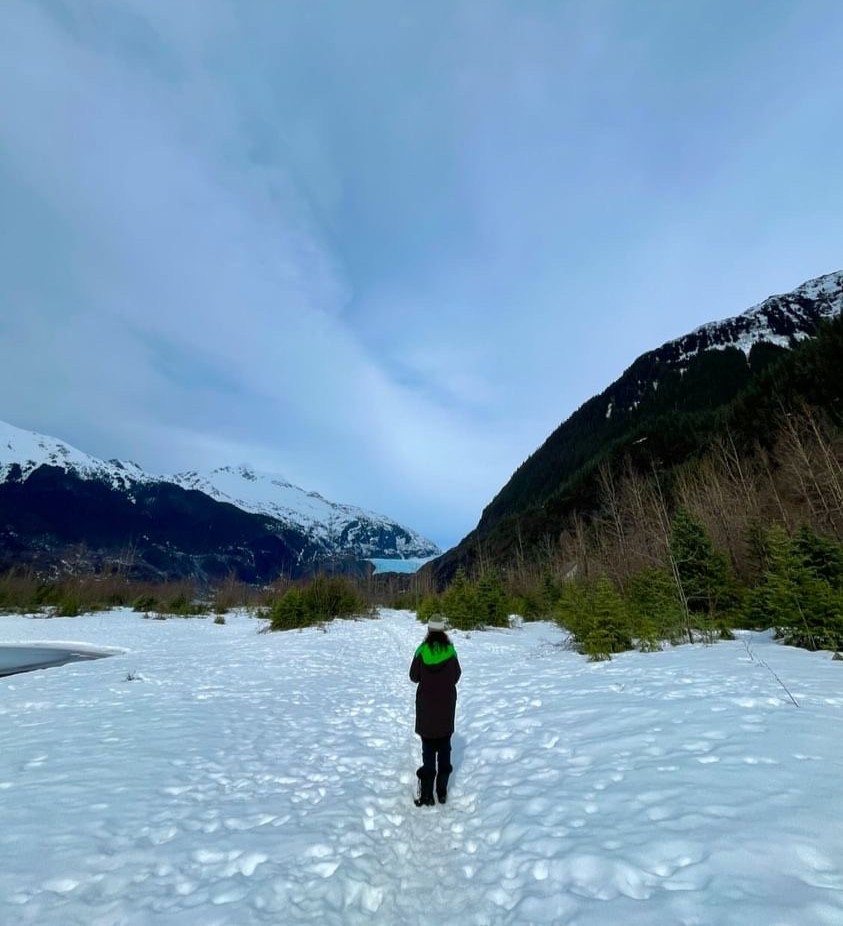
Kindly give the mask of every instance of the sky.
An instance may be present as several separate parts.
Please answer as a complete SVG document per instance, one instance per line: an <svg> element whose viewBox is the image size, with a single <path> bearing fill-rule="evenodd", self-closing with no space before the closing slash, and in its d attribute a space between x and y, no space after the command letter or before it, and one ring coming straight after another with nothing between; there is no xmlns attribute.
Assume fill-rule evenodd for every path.
<svg viewBox="0 0 843 926"><path fill-rule="evenodd" d="M358 0L354 3L251 0L4 0L0 6L0 420L61 439L97 457L130 459L159 474L247 463L332 499L387 514L448 548L469 532L516 468L582 403L611 383L638 355L711 320L733 315L819 275L843 268L843 5L835 0L578 0Z"/></svg>
<svg viewBox="0 0 843 926"><path fill-rule="evenodd" d="M843 831L839 820L843 677L830 652L808 652L774 642L771 632L738 631L736 640L614 655L610 662L592 663L568 647L561 627L535 622L511 629L452 634L461 668L446 804L413 806L421 749L413 730L415 688L406 673L423 630L412 612L381 611L377 620L340 621L291 633L257 633L264 622L230 611L224 619L149 620L126 609L66 619L3 616L0 645L66 641L77 651L119 651L115 656L0 678L0 795L0 921L17 926L185 926L372 926L427 926L442 923L488 926L837 926L843 921ZM349 672L349 652L378 653L378 659L357 659Z"/></svg>

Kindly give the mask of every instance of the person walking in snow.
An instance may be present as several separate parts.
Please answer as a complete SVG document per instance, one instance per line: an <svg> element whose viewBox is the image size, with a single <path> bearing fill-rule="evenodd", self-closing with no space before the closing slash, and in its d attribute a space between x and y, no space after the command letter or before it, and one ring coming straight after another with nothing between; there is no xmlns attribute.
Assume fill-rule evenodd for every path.
<svg viewBox="0 0 843 926"><path fill-rule="evenodd" d="M451 737L454 727L457 692L456 687L462 673L456 651L445 630L445 619L435 614L428 622L426 638L416 650L409 671L410 680L417 684L415 730L422 740L422 765L416 772L419 782L418 796L415 800L416 806L434 805L434 784L439 803L446 803L448 782L451 771Z"/></svg>

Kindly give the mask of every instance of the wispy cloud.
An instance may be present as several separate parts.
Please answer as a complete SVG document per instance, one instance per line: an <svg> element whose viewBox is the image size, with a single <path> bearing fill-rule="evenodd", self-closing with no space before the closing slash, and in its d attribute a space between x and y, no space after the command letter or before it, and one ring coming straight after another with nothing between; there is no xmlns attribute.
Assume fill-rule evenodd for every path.
<svg viewBox="0 0 843 926"><path fill-rule="evenodd" d="M7 0L0 8L0 333L0 417L63 437L90 452L131 457L150 469L167 470L249 460L323 494L384 511L448 544L467 532L510 473L575 407L615 377L642 349L841 264L838 91L843 79L837 53L843 15L837 4L685 4L458 2L284 4L227 0Z"/></svg>

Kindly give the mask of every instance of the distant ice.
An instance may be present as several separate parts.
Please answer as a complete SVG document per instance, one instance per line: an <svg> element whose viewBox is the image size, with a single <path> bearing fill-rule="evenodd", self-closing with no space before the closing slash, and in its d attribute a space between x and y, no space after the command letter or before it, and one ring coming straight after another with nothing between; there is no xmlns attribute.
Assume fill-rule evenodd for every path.
<svg viewBox="0 0 843 926"><path fill-rule="evenodd" d="M396 573L411 574L417 572L421 567L436 557L427 557L425 558L389 559L368 559L375 567L375 573L396 572Z"/></svg>

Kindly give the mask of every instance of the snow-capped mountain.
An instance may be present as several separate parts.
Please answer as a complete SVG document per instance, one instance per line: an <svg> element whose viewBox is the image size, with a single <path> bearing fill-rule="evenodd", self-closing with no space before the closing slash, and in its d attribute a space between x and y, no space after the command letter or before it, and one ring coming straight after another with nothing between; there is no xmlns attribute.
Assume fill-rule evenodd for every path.
<svg viewBox="0 0 843 926"><path fill-rule="evenodd" d="M806 282L789 293L773 295L739 315L708 323L639 357L605 393L605 414L607 418L621 410L632 410L659 388L666 374L675 373L684 374L695 360L706 351L740 350L748 360L753 349L760 344L787 348L804 339L814 336L820 323L843 313L843 271L837 271Z"/></svg>
<svg viewBox="0 0 843 926"><path fill-rule="evenodd" d="M69 547L85 549L88 560L78 568L112 561L117 552L130 548L140 572L164 576L193 575L208 577L233 571L245 579L264 581L281 573L292 576L311 572L330 562L431 557L439 552L435 544L389 518L353 506L337 504L303 490L278 477L254 472L246 466L221 468L204 475L193 472L171 476L148 474L135 463L98 459L59 440L0 422L0 568L28 562L61 570Z"/></svg>
<svg viewBox="0 0 843 926"><path fill-rule="evenodd" d="M700 427L715 429L716 415L725 410L754 382L760 383L765 371L787 358L788 350L817 335L821 324L843 316L843 270L808 281L788 293L772 296L738 315L711 322L639 356L616 380L572 413L518 469L483 512L477 527L455 548L436 560L431 569L441 585L449 580L458 566L473 569L481 545L487 561L505 563L530 543L540 544L563 528L572 511L587 512L595 506L600 493L593 476L602 461L636 453L642 458L659 459L665 467L678 463L698 445Z"/></svg>
<svg viewBox="0 0 843 926"><path fill-rule="evenodd" d="M326 549L362 558L380 557L385 554L400 558L412 558L432 556L440 552L436 545L415 532L382 515L353 506L329 501L316 492L308 492L275 475L255 471L250 467L241 465L236 467L221 467L204 474L191 471L164 478L184 488L197 490L219 501L231 503L245 511L266 515L305 532L313 542L323 544Z"/></svg>
<svg viewBox="0 0 843 926"><path fill-rule="evenodd" d="M663 360L671 359L678 365L684 364L703 350L736 347L748 355L755 343L766 342L785 347L814 334L820 321L840 314L843 309L843 270L808 281L789 293L771 296L739 315L703 325L688 334L665 344L658 351Z"/></svg>
<svg viewBox="0 0 843 926"><path fill-rule="evenodd" d="M18 428L0 421L0 483L9 479L24 481L41 465L75 471L81 478L102 480L115 488L128 489L132 484L154 481L154 477L147 474L135 463L115 460L103 461L81 451L55 438Z"/></svg>

